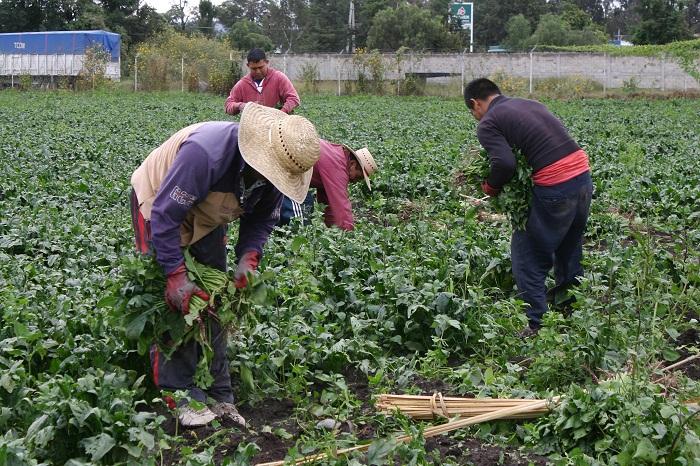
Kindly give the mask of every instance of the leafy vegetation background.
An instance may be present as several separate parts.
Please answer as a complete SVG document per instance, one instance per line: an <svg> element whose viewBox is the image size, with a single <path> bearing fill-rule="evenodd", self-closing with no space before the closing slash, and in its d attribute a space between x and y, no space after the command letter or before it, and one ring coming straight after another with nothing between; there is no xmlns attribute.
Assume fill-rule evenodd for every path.
<svg viewBox="0 0 700 466"><path fill-rule="evenodd" d="M363 429L333 436L313 428L319 419L351 420L378 437L398 429L416 432L418 440L407 446L380 444L372 450L373 465L394 457L400 464L461 461L446 453L439 461L429 454L414 423L375 416L367 407L368 395L355 392L350 380L362 379L370 394L440 389L449 394L510 397L543 397L564 392L572 401L547 418L525 424L503 423L456 435L455 443L473 434L488 441L525 447L561 462L698 464L698 423L679 402L698 396L697 382L679 373L672 382L660 380L654 368L697 351L700 217L700 105L697 100L631 101L598 100L548 103L591 156L595 189L592 215L585 242L586 275L570 317L552 312L538 338L521 342L516 333L526 324L521 302L515 299L509 261L509 225L483 216L464 197L470 190L460 184L460 165L466 150L475 145L474 122L461 101L426 98L306 98L299 112L314 121L324 139L369 147L381 165L370 194L353 185L357 229L349 233L324 227L318 212L310 227L282 229L270 238L261 267L269 290L266 304L256 305L240 323L230 342L231 370L240 402L260 406L276 398L292 400L294 427L269 433L286 441L292 455L324 450L330 445L355 444ZM148 377L148 365L116 324L115 297L155 277L134 259L128 201L130 174L150 151L182 126L198 121L226 119L221 98L183 94L81 94L0 92L0 407L0 464L105 462L159 463L164 457L196 465L222 460L221 437L184 446L165 432L167 418ZM226 461L244 464L257 450L243 440ZM159 296L137 295L134 306L147 306Z"/></svg>

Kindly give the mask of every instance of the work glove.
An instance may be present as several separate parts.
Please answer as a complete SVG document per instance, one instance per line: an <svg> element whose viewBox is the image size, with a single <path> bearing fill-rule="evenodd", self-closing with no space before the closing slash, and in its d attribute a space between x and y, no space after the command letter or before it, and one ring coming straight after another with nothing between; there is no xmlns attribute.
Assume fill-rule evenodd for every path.
<svg viewBox="0 0 700 466"><path fill-rule="evenodd" d="M178 311L185 315L189 314L189 305L191 297L195 295L206 301L210 299L209 295L192 282L188 277L186 268L184 263L168 274L165 293L165 300L169 307L174 311Z"/></svg>
<svg viewBox="0 0 700 466"><path fill-rule="evenodd" d="M248 283L247 274L256 270L260 259L260 254L256 251L247 251L240 259L236 270L234 274L234 284L236 288L245 288Z"/></svg>
<svg viewBox="0 0 700 466"><path fill-rule="evenodd" d="M501 190L493 187L487 182L489 181L484 180L481 185L481 188L483 192L489 196L494 197L498 196L499 195Z"/></svg>

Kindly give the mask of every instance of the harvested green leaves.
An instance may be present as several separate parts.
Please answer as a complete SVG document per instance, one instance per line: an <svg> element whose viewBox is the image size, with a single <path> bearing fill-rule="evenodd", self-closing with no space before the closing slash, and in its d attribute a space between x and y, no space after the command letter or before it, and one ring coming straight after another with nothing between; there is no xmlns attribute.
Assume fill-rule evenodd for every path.
<svg viewBox="0 0 700 466"><path fill-rule="evenodd" d="M507 215L514 230L524 230L527 222L532 186L531 169L519 151L514 151L517 163L515 175L503 188L498 196L490 198L490 204L496 211ZM463 172L467 179L467 183L474 192L480 192L481 183L487 178L490 172L490 165L487 152L483 149L472 149L467 155Z"/></svg>

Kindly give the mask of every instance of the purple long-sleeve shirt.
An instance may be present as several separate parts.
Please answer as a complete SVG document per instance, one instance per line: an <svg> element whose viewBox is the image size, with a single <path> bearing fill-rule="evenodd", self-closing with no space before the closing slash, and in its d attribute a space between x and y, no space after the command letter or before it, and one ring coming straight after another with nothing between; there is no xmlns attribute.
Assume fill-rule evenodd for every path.
<svg viewBox="0 0 700 466"><path fill-rule="evenodd" d="M210 192L233 193L240 202L242 191L242 174L246 165L238 147L238 124L231 122L208 122L193 132L181 146L157 193L151 213L151 223L152 239L158 261L167 274L177 268L184 260L180 246L180 228L191 208L206 198ZM238 259L247 251L252 250L262 254L262 248L279 219L279 211L283 196L271 183L267 182L248 195L241 206L245 213L240 217L239 237L235 249Z"/></svg>

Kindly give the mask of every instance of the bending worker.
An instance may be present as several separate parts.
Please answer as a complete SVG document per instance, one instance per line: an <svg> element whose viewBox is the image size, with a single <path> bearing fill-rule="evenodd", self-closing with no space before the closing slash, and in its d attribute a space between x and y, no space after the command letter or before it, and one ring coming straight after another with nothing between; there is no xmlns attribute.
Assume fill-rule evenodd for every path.
<svg viewBox="0 0 700 466"><path fill-rule="evenodd" d="M145 254L154 254L167 276L165 299L172 311L187 314L192 294L208 300L208 296L187 277L182 248L187 247L198 262L224 271L227 267L227 224L240 218L239 236L235 249L238 262L234 277L236 288L247 287L247 274L255 271L262 255L262 249L279 218L282 194L299 201L306 196L314 164L319 158L319 139L313 124L301 116L289 116L280 111L251 103L244 109L240 124L232 122L206 122L189 126L177 132L150 154L132 176L131 210L137 250ZM191 398L203 403L214 400L210 406L197 410L185 405L180 407L178 417L184 427L205 426L217 417L227 418L242 425L246 422L235 408L226 352L226 331L212 318L210 337L214 355L210 368L214 383L206 391L195 386L194 377L200 352L195 340L185 343L167 360L155 345L151 349L151 361L155 383L160 389L173 392L179 390L188 391Z"/></svg>

